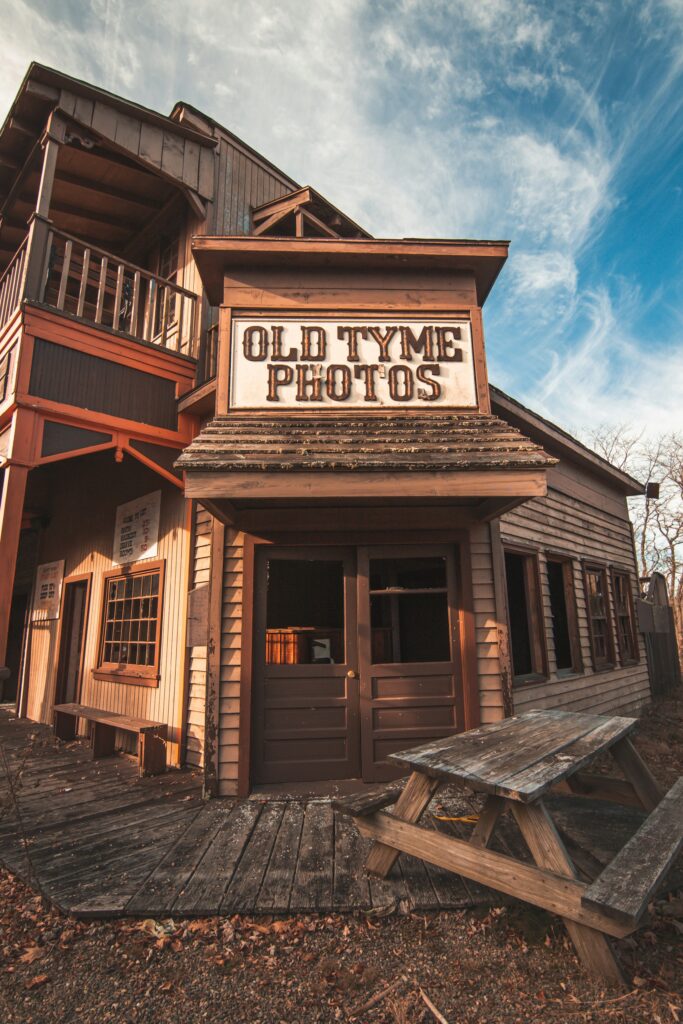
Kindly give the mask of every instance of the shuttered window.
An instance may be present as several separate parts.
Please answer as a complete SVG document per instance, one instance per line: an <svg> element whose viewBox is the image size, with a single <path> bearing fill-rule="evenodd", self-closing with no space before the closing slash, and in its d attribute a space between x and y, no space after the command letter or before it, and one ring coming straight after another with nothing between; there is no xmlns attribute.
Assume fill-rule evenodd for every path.
<svg viewBox="0 0 683 1024"><path fill-rule="evenodd" d="M538 682L548 677L538 562L536 553L505 549L505 557L508 615L513 676L516 684Z"/></svg>
<svg viewBox="0 0 683 1024"><path fill-rule="evenodd" d="M632 664L638 661L639 655L636 633L630 574L625 572L613 571L613 588L618 644L620 659L623 665Z"/></svg>

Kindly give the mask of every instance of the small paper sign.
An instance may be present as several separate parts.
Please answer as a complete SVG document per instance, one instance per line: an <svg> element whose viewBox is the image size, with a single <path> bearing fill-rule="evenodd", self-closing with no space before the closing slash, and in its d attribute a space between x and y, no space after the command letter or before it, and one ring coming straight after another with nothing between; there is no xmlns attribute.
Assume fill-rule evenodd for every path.
<svg viewBox="0 0 683 1024"><path fill-rule="evenodd" d="M115 524L114 545L112 559L114 564L127 564L156 556L159 530L161 491L159 490L121 505L117 507Z"/></svg>
<svg viewBox="0 0 683 1024"><path fill-rule="evenodd" d="M32 619L37 621L55 619L59 617L61 598L62 585L64 573L64 560L41 564L37 567Z"/></svg>

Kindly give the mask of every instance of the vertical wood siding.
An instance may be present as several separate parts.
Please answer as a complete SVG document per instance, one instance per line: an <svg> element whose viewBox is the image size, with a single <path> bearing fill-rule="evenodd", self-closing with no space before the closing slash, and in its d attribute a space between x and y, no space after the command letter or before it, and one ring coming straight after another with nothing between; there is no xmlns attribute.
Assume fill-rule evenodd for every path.
<svg viewBox="0 0 683 1024"><path fill-rule="evenodd" d="M205 735L207 652L207 645L193 645L189 651L188 699L186 713L186 746L185 759L188 764L198 767L204 764ZM191 577L191 588L208 587L210 574L211 527L212 517L202 506L196 505L194 512L194 522L195 528Z"/></svg>
<svg viewBox="0 0 683 1024"><path fill-rule="evenodd" d="M220 141L218 182L216 192L215 235L238 235L251 233L251 209L273 200L292 191L297 185L269 169L240 148L228 137L223 136Z"/></svg>
<svg viewBox="0 0 683 1024"><path fill-rule="evenodd" d="M641 635L637 634L640 651L640 663L595 673L592 668L589 630L581 562L582 558L629 571L636 597L638 575L625 499L569 467L559 466L549 473L549 491L547 497L534 499L502 517L501 525L502 541L525 546L538 551L545 630L549 667L549 679L545 682L514 689L514 705L517 712L534 708L555 708L604 714L616 712L637 713L651 696L645 651ZM546 557L547 551L571 555L584 671L579 675L557 678ZM611 595L610 612L616 642L613 599Z"/></svg>
<svg viewBox="0 0 683 1024"><path fill-rule="evenodd" d="M81 702L96 707L168 723L170 741L167 762L176 763L182 715L180 704L185 661L185 634L189 547L187 504L180 491L131 459L116 465L110 452L59 463L33 472L40 475L38 493L42 491L50 521L41 538L39 562L65 559L65 576L92 573L90 600L86 630ZM112 559L116 505L159 489L162 493L159 540L157 557L165 562L159 686L155 688L93 679L92 672L97 663L103 600L103 574L113 568ZM33 720L51 723L55 695L59 620L31 623L29 642L27 716ZM119 738L124 749L134 750L135 739L123 734Z"/></svg>

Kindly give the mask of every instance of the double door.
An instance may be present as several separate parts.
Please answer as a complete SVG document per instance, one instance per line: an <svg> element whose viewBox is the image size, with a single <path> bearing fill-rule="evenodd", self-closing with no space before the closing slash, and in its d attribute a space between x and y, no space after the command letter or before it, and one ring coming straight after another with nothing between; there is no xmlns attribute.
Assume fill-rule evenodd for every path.
<svg viewBox="0 0 683 1024"><path fill-rule="evenodd" d="M255 784L359 778L380 782L400 774L386 759L388 754L464 728L460 640L459 585L455 548L446 545L304 548L259 546L256 553L255 577L252 777Z"/></svg>

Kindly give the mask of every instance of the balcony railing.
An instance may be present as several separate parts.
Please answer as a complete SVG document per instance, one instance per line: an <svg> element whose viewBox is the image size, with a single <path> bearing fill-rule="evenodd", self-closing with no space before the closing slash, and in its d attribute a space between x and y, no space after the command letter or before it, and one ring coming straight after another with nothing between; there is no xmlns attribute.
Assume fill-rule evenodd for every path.
<svg viewBox="0 0 683 1024"><path fill-rule="evenodd" d="M201 301L194 293L108 252L53 228L47 221L35 219L28 237L14 257L0 280L0 330L24 299L31 299L91 324L108 328L196 359L199 354L199 316Z"/></svg>
<svg viewBox="0 0 683 1024"><path fill-rule="evenodd" d="M23 294L27 251L27 240L25 240L14 256L0 279L0 332L19 305Z"/></svg>

